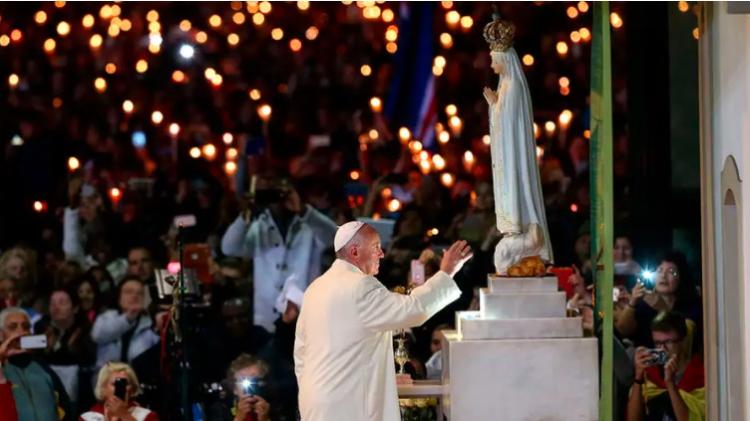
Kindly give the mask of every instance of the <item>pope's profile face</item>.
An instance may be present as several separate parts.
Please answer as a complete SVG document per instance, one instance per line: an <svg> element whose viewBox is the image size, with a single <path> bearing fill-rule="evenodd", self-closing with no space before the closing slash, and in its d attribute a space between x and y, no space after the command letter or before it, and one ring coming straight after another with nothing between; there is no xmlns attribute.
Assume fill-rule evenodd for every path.
<svg viewBox="0 0 750 421"><path fill-rule="evenodd" d="M360 252L360 268L366 275L376 275L379 270L379 261L385 256L381 247L380 237L373 228L368 234L364 236L364 240Z"/></svg>

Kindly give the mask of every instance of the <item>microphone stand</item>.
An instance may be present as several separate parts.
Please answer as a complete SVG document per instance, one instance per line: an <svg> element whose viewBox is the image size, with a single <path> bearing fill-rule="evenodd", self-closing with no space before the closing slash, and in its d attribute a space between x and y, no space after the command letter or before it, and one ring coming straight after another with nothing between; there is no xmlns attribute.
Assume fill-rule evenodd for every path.
<svg viewBox="0 0 750 421"><path fill-rule="evenodd" d="M187 306L185 300L186 288L185 290L183 247L183 234L184 228L181 223L178 227L177 242L180 268L178 273L179 285L177 291L173 291L174 295L174 301L173 306L177 306L176 308L178 323L175 327L175 341L181 344L182 352L179 360L180 370L180 396L183 419L186 421L192 421L191 410L189 400L189 363L188 356L186 320L185 315L187 311Z"/></svg>

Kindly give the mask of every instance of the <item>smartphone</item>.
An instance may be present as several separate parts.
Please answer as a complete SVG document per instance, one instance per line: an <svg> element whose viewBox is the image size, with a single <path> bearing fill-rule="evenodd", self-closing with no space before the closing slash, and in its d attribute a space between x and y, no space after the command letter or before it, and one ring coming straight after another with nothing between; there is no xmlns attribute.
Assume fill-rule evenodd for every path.
<svg viewBox="0 0 750 421"><path fill-rule="evenodd" d="M43 349L47 347L47 339L46 335L34 335L30 336L25 336L20 338L20 347L25 350L38 349Z"/></svg>
<svg viewBox="0 0 750 421"><path fill-rule="evenodd" d="M115 396L124 401L126 400L126 391L128 383L127 379L123 378L119 378L115 380L114 385L115 390L114 392Z"/></svg>
<svg viewBox="0 0 750 421"><path fill-rule="evenodd" d="M415 259L411 261L411 281L413 284L418 286L424 284L425 280L425 268L424 263Z"/></svg>
<svg viewBox="0 0 750 421"><path fill-rule="evenodd" d="M181 226L185 228L195 226L197 223L197 219L195 215L191 214L181 215L175 216L173 220L173 224L176 228Z"/></svg>
<svg viewBox="0 0 750 421"><path fill-rule="evenodd" d="M184 265L186 269L194 269L198 280L202 283L207 284L211 284L213 280L211 274L210 268L211 252L210 247L204 243L193 243L184 245L183 256Z"/></svg>
<svg viewBox="0 0 750 421"><path fill-rule="evenodd" d="M240 384L244 395L259 395L263 384L262 380L256 377L245 377L240 380Z"/></svg>

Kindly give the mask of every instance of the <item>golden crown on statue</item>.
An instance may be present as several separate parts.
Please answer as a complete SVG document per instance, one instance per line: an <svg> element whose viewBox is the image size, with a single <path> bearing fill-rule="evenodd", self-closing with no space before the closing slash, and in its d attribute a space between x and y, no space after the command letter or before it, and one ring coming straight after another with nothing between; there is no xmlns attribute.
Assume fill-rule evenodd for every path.
<svg viewBox="0 0 750 421"><path fill-rule="evenodd" d="M512 48L515 32L515 26L511 22L500 19L499 14L495 13L493 16L493 21L487 24L484 29L483 34L485 39L489 44L492 51L506 52L511 46Z"/></svg>

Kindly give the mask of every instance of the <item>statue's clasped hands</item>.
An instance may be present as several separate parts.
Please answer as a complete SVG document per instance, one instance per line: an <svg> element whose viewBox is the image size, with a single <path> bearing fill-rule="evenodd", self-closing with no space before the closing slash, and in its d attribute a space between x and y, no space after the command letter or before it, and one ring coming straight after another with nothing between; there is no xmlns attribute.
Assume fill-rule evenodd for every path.
<svg viewBox="0 0 750 421"><path fill-rule="evenodd" d="M483 91L484 96L487 102L491 105L497 102L498 100L498 93L490 88L489 87L485 87Z"/></svg>

